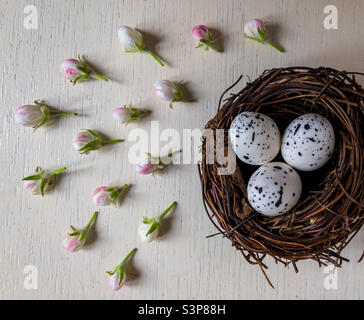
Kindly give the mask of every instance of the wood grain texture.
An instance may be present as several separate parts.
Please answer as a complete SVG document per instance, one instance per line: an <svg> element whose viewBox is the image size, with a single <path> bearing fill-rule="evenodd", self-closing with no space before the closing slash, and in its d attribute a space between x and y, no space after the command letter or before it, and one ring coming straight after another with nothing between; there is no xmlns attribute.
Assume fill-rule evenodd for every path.
<svg viewBox="0 0 364 320"><path fill-rule="evenodd" d="M152 116L138 126L149 129L149 120L160 120L160 128L200 128L215 114L220 94L242 74L254 79L267 68L296 65L317 66L324 65L349 71L364 71L364 2L360 0L343 1L255 0L240 1L196 0L106 0L31 0L0 0L0 94L1 98L0 129L0 174L3 180L0 186L0 298L7 299L301 299L364 299L364 265L355 263L363 251L364 232L360 232L343 253L352 261L339 271L338 290L325 290L323 283L326 274L314 262L299 263L300 272L297 276L292 268L287 270L270 260L269 275L276 286L275 290L270 288L257 267L248 265L239 253L231 248L229 241L217 237L207 240L206 236L215 232L202 208L200 186L195 165L180 166L154 177L140 177L128 162L127 151L132 142L106 148L102 151L81 157L70 144L80 128L98 129L108 136L126 138L131 129L115 124L110 113L115 107L129 103L154 110ZM85 224L95 209L91 200L91 193L98 185L130 183L134 186L120 209L110 208L102 210L96 226L97 240L86 250L70 255L60 245L70 223L79 226ZM79 112L82 116L72 119L61 119L55 126L40 129L36 134L13 123L13 111L20 105L30 103L36 99L41 99L62 110ZM59 76L59 66L63 59L75 56L80 53L114 81L107 83L94 81L73 87ZM148 55L122 54L116 28L123 24L146 31L146 39L168 64L162 69ZM22 189L21 178L32 173L37 165L47 168L68 167L68 171L58 180L57 189L44 198L32 197ZM140 244L136 230L143 216L157 214L174 200L180 203L171 218L169 230L160 240L150 245ZM185 80L198 102L188 105L176 104L174 111L170 111L167 104L154 99L152 84L159 79ZM242 39L244 22L255 17L266 19L274 30L274 38L288 51L283 55L268 47ZM138 275L129 285L114 295L109 288L105 271L115 266L126 253L136 245L139 249L133 261L133 267ZM197 50L191 36L191 28L198 24L206 24L215 30L225 51L221 54ZM336 4L339 14L339 30L324 30L323 25L323 7L328 4ZM36 31L23 28L24 6L34 4L39 11L39 26ZM39 271L39 290L25 290L23 268L27 265L35 265Z"/></svg>

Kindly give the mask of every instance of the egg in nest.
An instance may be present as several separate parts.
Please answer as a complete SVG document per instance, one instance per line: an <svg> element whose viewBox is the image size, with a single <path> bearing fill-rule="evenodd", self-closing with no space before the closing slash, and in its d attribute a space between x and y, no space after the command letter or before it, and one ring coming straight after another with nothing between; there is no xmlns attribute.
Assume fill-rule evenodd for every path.
<svg viewBox="0 0 364 320"><path fill-rule="evenodd" d="M252 165L260 165L265 164L271 161L276 157L280 150L281 137L279 129L273 119L266 115L254 112L243 112L234 119L229 130L230 141L233 149L239 159L243 162Z"/></svg>
<svg viewBox="0 0 364 320"><path fill-rule="evenodd" d="M301 116L294 120L287 128L283 136L281 152L284 159L288 164L297 169L303 171L313 171L321 168L327 163L333 154L335 146L335 135L333 127L328 119L318 114L310 113Z"/></svg>
<svg viewBox="0 0 364 320"><path fill-rule="evenodd" d="M277 216L285 213L291 210L297 203L301 197L302 189L302 183L299 174L287 164L280 162L271 162L271 163L261 166L250 178L247 189L248 195L248 200L251 206L258 212L267 216Z"/></svg>

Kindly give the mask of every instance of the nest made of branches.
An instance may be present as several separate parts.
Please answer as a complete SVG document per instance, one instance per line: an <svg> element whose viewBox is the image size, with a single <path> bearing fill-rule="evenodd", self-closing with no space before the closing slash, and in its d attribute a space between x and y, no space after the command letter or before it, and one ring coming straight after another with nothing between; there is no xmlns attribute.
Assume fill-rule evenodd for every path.
<svg viewBox="0 0 364 320"><path fill-rule="evenodd" d="M250 111L263 113L273 118L283 132L291 121L305 113L318 113L327 118L334 127L336 138L334 155L326 166L319 170L309 173L299 171L303 184L303 193L299 203L288 213L275 217L264 216L254 211L248 203L246 185L251 175L257 168L239 162L234 173L229 175L220 175L218 170L221 166L216 159L211 165L206 163L207 154L206 137L202 141L202 162L199 167L204 205L210 219L222 235L230 239L234 247L241 252L249 263L259 265L270 285L272 284L266 274L264 260L267 255L287 266L291 264L298 273L297 262L301 260L310 259L317 261L320 266L331 263L338 267L348 260L341 255L342 251L359 231L364 222L364 186L363 150L364 134L364 91L354 77L363 73L339 71L331 68L292 67L268 70L238 93L229 95L221 108L224 95L232 89L241 79L225 91L220 101L218 112L214 118L208 122L205 128L215 133L217 129L225 129L225 143L222 152L227 152L228 144L228 131L234 118L243 111ZM220 152L215 143L214 153ZM276 160L283 161L280 154Z"/></svg>

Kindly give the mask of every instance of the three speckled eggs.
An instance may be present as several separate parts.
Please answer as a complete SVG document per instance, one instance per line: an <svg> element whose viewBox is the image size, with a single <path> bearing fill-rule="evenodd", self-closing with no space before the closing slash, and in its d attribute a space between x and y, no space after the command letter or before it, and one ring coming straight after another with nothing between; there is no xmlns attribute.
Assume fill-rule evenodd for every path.
<svg viewBox="0 0 364 320"><path fill-rule="evenodd" d="M283 135L282 139L277 125L269 116L254 112L243 112L234 119L229 130L230 142L238 158L244 163L252 165L263 165L253 173L247 186L248 200L253 209L264 215L275 216L283 214L291 210L297 203L301 197L302 187L300 176L294 169L302 171L312 171L323 167L329 160L333 153L335 145L335 137L334 130L330 122L324 117L318 114L311 113L302 115L289 124ZM278 162L271 162L278 154L280 150L286 163Z"/></svg>

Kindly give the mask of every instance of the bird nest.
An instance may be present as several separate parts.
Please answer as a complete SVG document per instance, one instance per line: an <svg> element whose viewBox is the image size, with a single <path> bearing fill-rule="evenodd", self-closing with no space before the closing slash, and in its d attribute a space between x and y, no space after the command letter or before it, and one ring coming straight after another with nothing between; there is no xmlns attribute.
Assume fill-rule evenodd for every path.
<svg viewBox="0 0 364 320"><path fill-rule="evenodd" d="M218 112L215 117L208 122L205 128L216 138L218 129L223 129L224 141L222 149L213 141L213 148L207 146L207 135L203 137L202 152L202 162L199 166L204 206L211 221L223 236L229 238L236 249L240 251L250 264L258 265L271 286L273 286L266 274L264 259L269 256L286 266L291 264L298 273L297 261L311 259L317 262L320 266L330 264L340 267L344 261L350 261L342 256L342 251L359 231L364 222L363 206L364 192L363 146L364 136L364 91L354 77L363 73L339 71L331 68L292 67L268 70L238 93L232 94L223 101L224 97L241 79L225 91L220 100ZM238 161L235 171L228 175L221 174L219 169L227 166L218 161L219 153L227 154L229 146L228 131L232 122L237 115L245 111L261 112L274 119L282 133L292 120L306 113L319 113L328 119L334 127L336 138L334 155L322 169L312 172L299 172L303 185L303 192L299 203L289 212L281 216L269 217L260 214L253 210L248 201L246 184L252 174L257 168ZM212 149L214 153L213 162L206 163ZM280 154L276 160L283 161ZM363 260L364 252L359 260Z"/></svg>

